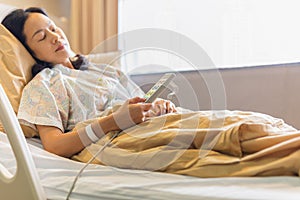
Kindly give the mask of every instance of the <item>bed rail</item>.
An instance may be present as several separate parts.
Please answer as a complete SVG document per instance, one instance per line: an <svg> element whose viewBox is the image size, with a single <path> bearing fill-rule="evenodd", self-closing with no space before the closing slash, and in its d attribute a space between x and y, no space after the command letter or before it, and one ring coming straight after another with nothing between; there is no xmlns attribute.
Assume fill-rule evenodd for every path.
<svg viewBox="0 0 300 200"><path fill-rule="evenodd" d="M17 167L15 174L11 174L3 165L0 165L0 189L1 199L27 199L38 200L47 199L43 189L38 176L37 171L24 136L22 130L11 105L0 83L0 119L4 127L11 146L16 159L16 163Z"/></svg>

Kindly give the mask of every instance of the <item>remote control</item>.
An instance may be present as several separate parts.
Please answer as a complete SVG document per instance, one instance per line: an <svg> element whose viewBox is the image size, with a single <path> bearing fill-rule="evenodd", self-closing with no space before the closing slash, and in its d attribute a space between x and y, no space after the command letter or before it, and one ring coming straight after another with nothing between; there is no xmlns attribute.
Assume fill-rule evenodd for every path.
<svg viewBox="0 0 300 200"><path fill-rule="evenodd" d="M147 100L144 102L148 103L151 103L165 90L167 86L172 80L175 76L175 73L166 73L166 74L162 76L158 82L146 93L144 97Z"/></svg>

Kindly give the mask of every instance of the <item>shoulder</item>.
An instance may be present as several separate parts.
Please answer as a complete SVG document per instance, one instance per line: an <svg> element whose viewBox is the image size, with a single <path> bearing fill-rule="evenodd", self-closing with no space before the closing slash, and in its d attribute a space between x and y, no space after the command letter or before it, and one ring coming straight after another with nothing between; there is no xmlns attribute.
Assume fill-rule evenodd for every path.
<svg viewBox="0 0 300 200"><path fill-rule="evenodd" d="M31 79L26 85L24 89L25 90L29 88L37 89L43 86L44 84L44 86L52 84L56 82L55 80L58 80L60 76L61 72L58 70L53 68L51 69L48 68L44 69Z"/></svg>
<svg viewBox="0 0 300 200"><path fill-rule="evenodd" d="M61 72L55 68L47 68L45 69L44 69L35 76L32 80L32 81L35 80L35 81L40 80L45 80L50 79L60 74Z"/></svg>

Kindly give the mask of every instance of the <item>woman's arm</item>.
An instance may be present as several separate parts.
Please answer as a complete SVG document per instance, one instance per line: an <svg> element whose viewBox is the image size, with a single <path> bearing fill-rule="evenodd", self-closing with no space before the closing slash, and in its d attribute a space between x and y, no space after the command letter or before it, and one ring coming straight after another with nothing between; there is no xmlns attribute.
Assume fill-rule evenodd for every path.
<svg viewBox="0 0 300 200"><path fill-rule="evenodd" d="M137 97L136 98L130 99L126 102L115 112L110 115L98 119L98 121L92 123L92 127L96 127L93 131L98 138L100 138L105 134L111 131L123 130L144 121L148 115L147 111L152 108L152 104L144 103L144 99ZM88 136L84 128L78 130L74 130L70 132L64 133L58 128L51 126L47 126L37 125L38 131L45 150L64 157L70 157L75 154L81 151L86 146L90 145L92 141Z"/></svg>
<svg viewBox="0 0 300 200"><path fill-rule="evenodd" d="M36 125L43 145L45 150L63 157L70 157L75 154L81 151L86 146L90 145L92 142L87 135L85 131L79 131L75 130L65 133L62 132L59 128L51 126L46 126ZM119 130L115 125L114 121L111 114L109 116L99 119L98 122L102 129L105 134L112 130ZM95 132L96 135L101 134Z"/></svg>

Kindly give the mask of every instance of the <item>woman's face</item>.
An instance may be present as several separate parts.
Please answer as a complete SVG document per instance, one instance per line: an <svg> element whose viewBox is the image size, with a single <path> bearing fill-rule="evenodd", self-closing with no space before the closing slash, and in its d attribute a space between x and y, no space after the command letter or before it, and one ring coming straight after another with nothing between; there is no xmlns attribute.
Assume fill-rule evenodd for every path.
<svg viewBox="0 0 300 200"><path fill-rule="evenodd" d="M64 64L69 62L69 44L67 39L65 35L62 30L55 25L54 22L44 15L39 13L30 13L24 25L24 33L26 38L26 42L29 47L33 52L35 57L42 61L48 62L52 64Z"/></svg>

